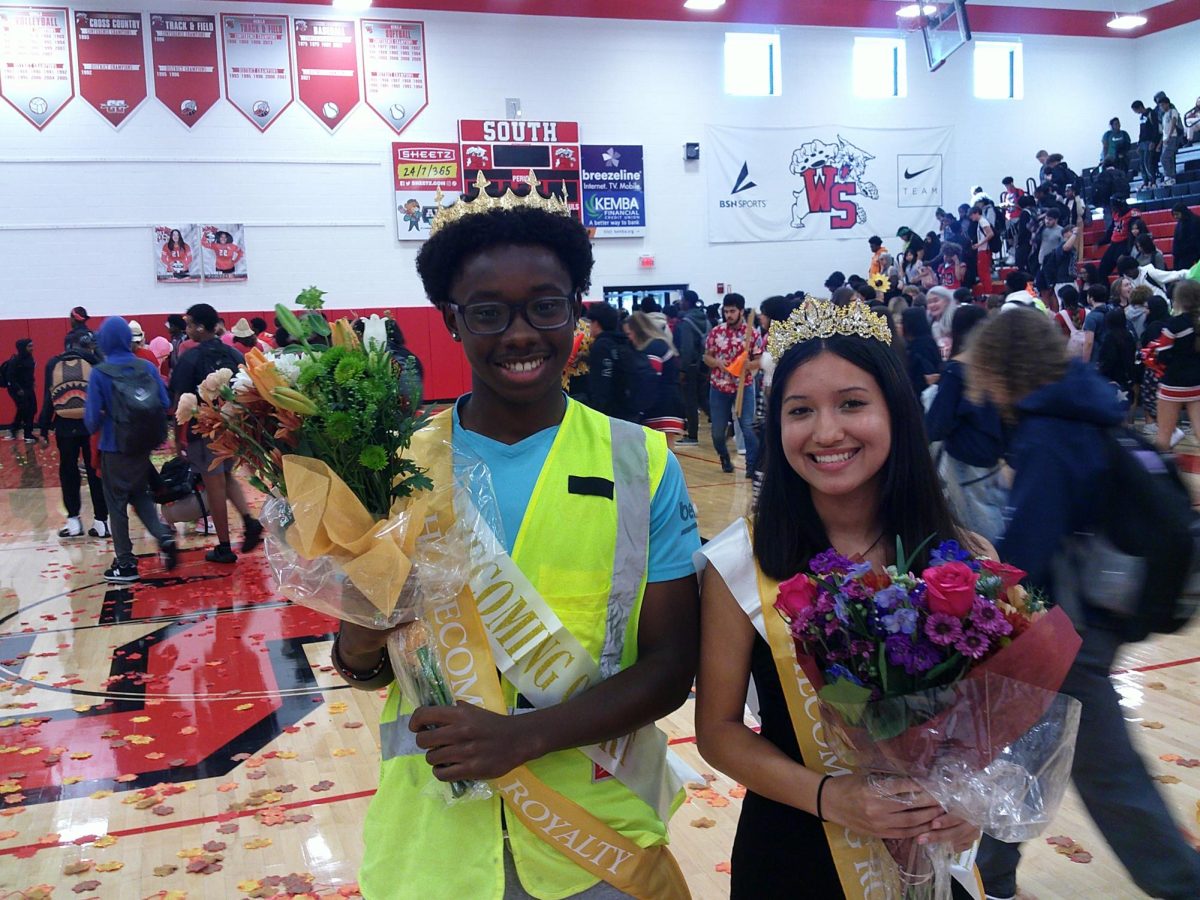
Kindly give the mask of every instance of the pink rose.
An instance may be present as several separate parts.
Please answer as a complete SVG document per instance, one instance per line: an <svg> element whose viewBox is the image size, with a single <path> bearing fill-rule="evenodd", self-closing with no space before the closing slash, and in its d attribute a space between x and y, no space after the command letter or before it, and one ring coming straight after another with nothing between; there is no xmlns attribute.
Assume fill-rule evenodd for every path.
<svg viewBox="0 0 1200 900"><path fill-rule="evenodd" d="M1027 573L1011 565L985 558L982 562L982 566L985 571L1000 578L1003 586L1006 590L1019 584Z"/></svg>
<svg viewBox="0 0 1200 900"><path fill-rule="evenodd" d="M977 575L967 564L959 562L952 562L928 568L921 575L926 585L929 608L931 612L948 614L958 618L965 618L971 610L976 594Z"/></svg>
<svg viewBox="0 0 1200 900"><path fill-rule="evenodd" d="M813 607L819 590L810 577L804 574L798 574L780 584L775 609L787 619L792 622Z"/></svg>

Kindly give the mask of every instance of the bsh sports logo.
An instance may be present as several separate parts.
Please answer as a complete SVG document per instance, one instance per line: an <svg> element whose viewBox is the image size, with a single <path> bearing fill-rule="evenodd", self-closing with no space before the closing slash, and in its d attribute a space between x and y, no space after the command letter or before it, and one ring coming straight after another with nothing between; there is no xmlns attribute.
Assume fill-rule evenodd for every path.
<svg viewBox="0 0 1200 900"><path fill-rule="evenodd" d="M814 215L828 215L830 229L847 230L867 222L866 210L852 198L860 196L870 199L879 199L876 185L864 180L867 164L876 157L848 142L838 134L836 143L828 143L818 140L808 141L793 151L790 172L803 178L805 189L793 191L794 200L791 224L793 228L805 228L808 217Z"/></svg>
<svg viewBox="0 0 1200 900"><path fill-rule="evenodd" d="M744 162L730 194L734 196L757 187L756 183L750 180L748 162ZM767 201L762 199L743 199L734 200L723 200L719 201L720 208L742 209L747 208L763 208L767 207Z"/></svg>

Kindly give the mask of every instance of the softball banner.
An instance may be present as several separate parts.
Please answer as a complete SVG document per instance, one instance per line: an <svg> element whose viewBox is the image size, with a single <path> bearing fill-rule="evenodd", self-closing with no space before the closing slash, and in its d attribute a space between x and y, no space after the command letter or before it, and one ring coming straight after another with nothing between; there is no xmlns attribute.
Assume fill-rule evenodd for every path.
<svg viewBox="0 0 1200 900"><path fill-rule="evenodd" d="M834 125L796 128L741 128L710 126L707 130L707 199L710 243L864 239L874 234L888 237L917 217L919 208L936 208L943 203L943 165L950 148L951 128L901 129L873 129Z"/></svg>

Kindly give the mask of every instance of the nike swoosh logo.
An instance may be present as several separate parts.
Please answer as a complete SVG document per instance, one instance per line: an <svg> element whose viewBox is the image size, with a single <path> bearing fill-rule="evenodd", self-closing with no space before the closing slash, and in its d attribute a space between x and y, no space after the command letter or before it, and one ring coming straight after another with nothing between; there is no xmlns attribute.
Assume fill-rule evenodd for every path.
<svg viewBox="0 0 1200 900"><path fill-rule="evenodd" d="M904 174L905 179L911 179L915 178L924 173L931 170L934 166L932 166L922 169L914 173L910 172L906 167Z"/></svg>

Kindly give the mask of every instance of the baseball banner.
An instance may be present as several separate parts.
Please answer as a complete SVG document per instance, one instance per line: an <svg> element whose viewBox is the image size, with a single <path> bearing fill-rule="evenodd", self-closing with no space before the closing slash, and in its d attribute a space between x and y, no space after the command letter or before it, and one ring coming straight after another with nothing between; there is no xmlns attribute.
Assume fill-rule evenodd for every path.
<svg viewBox="0 0 1200 900"><path fill-rule="evenodd" d="M154 230L155 273L157 282L165 284L182 284L199 282L201 278L201 251L199 226L193 224L157 225Z"/></svg>
<svg viewBox="0 0 1200 900"><path fill-rule="evenodd" d="M943 165L950 148L951 128L902 129L874 129L834 125L793 129L708 127L707 198L710 243L864 239L874 234L888 236L917 216L920 209L937 207L943 203Z"/></svg>
<svg viewBox="0 0 1200 900"><path fill-rule="evenodd" d="M199 227L203 278L208 282L244 282L248 279L244 235L244 226L240 224L215 225L206 224Z"/></svg>
<svg viewBox="0 0 1200 900"><path fill-rule="evenodd" d="M438 208L436 198L438 191L442 192L444 205L453 202L460 192L460 165L458 145L445 143L392 143L392 154L398 233L399 241L424 240L429 237L429 227Z"/></svg>
<svg viewBox="0 0 1200 900"><path fill-rule="evenodd" d="M299 100L331 134L360 102L358 55L355 24L352 20L298 19L293 20Z"/></svg>
<svg viewBox="0 0 1200 900"><path fill-rule="evenodd" d="M581 145L581 176L583 225L595 229L595 238L644 236L646 228L644 181L643 147L639 145Z"/></svg>
<svg viewBox="0 0 1200 900"><path fill-rule="evenodd" d="M558 193L565 191L570 208L578 216L580 212L580 151L578 122L519 120L459 120L463 167L462 191L466 191L474 182L478 173L482 172L494 185L496 191L504 191L519 179L523 182L530 171L534 171L542 186L543 192Z"/></svg>
<svg viewBox="0 0 1200 900"><path fill-rule="evenodd" d="M119 128L147 97L142 17L139 13L94 12L74 11L78 63L79 91L82 98L95 109L115 128Z"/></svg>
<svg viewBox="0 0 1200 900"><path fill-rule="evenodd" d="M155 95L177 119L190 129L220 100L220 86L215 17L210 15L150 13L152 59Z"/></svg>
<svg viewBox="0 0 1200 900"><path fill-rule="evenodd" d="M425 34L423 22L367 19L361 19L364 88L366 103L399 135L428 104Z"/></svg>
<svg viewBox="0 0 1200 900"><path fill-rule="evenodd" d="M0 95L40 131L74 98L72 57L67 9L54 7L0 7Z"/></svg>
<svg viewBox="0 0 1200 900"><path fill-rule="evenodd" d="M291 57L288 33L288 17L284 15L244 15L221 13L224 56L226 99L261 131L267 130L294 99L291 71Z"/></svg>

